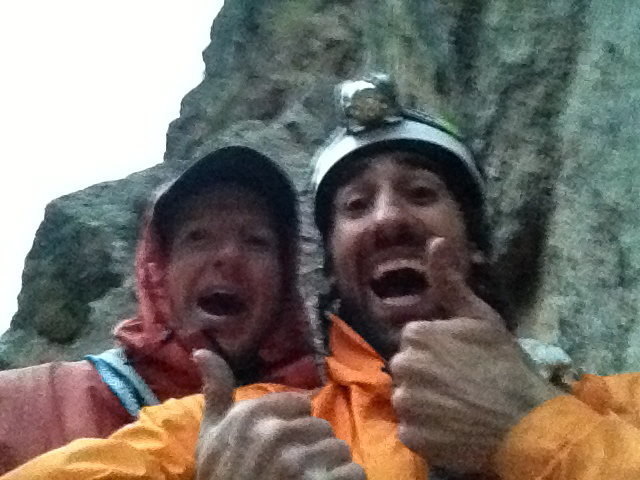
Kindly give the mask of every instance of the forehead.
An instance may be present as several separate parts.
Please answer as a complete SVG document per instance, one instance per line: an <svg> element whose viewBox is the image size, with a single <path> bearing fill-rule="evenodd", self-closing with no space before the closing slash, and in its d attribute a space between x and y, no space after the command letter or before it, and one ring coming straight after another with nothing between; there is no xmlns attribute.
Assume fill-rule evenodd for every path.
<svg viewBox="0 0 640 480"><path fill-rule="evenodd" d="M446 189L446 184L439 174L435 170L435 163L426 156L411 152L397 151L371 153L354 161L352 167L345 171L340 187L353 186L371 182L383 182L396 180L405 181L409 179L418 179L432 183Z"/></svg>
<svg viewBox="0 0 640 480"><path fill-rule="evenodd" d="M258 225L272 226L271 222L273 214L267 207L263 198L251 189L240 185L230 183L217 185L213 188L195 193L184 199L176 210L174 229L178 228L186 223L201 220L241 220L248 219Z"/></svg>

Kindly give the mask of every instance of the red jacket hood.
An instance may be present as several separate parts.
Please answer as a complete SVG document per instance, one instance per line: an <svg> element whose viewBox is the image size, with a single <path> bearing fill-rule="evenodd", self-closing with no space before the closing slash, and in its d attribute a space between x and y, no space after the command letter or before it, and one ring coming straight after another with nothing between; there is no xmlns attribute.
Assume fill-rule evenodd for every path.
<svg viewBox="0 0 640 480"><path fill-rule="evenodd" d="M190 334L189 339L176 328L172 327L170 306L165 288L166 259L154 234L151 224L146 221L136 252L135 272L137 283L138 312L135 317L122 322L115 328L115 338L125 349L134 366L161 401L167 398L184 396L199 391L201 386L200 377L191 356L192 350L197 347L198 338ZM296 239L291 239L289 265L285 266L291 279L288 283L294 285L284 296L281 318L276 320L270 334L265 338L258 352L260 381L280 383L303 388L313 388L320 382L310 343L309 326L306 310L296 286L297 263L296 258L297 248Z"/></svg>

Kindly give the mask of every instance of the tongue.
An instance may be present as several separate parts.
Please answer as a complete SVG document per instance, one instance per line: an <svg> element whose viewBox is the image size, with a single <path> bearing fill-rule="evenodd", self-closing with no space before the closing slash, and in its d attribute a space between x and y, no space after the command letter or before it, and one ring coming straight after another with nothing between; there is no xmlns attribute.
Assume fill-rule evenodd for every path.
<svg viewBox="0 0 640 480"><path fill-rule="evenodd" d="M236 294L216 293L214 294L205 296L199 299L198 306L204 311L209 314L217 316L231 316L240 314L244 309L244 304Z"/></svg>
<svg viewBox="0 0 640 480"><path fill-rule="evenodd" d="M406 268L387 272L380 277L372 281L371 286L374 293L381 298L388 298L415 295L421 294L427 288L427 283L424 275L420 272L410 268Z"/></svg>

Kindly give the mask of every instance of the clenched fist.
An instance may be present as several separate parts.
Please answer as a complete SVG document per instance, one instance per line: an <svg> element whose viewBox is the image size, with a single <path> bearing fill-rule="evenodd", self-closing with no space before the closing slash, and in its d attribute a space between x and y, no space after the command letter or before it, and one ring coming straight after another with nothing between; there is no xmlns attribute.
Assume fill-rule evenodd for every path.
<svg viewBox="0 0 640 480"><path fill-rule="evenodd" d="M349 448L343 441L336 439L327 421L310 416L310 399L308 395L296 393L272 393L257 399L232 404L234 381L232 372L222 359L207 350L198 350L194 356L203 376L205 407L196 454L197 480L364 480L365 476L361 467L352 462Z"/></svg>
<svg viewBox="0 0 640 480"><path fill-rule="evenodd" d="M539 404L561 393L538 375L526 360L515 339L506 329L499 315L471 290L456 267L453 254L442 239L436 239L429 247L428 269L429 281L449 318L435 321L418 321L407 324L403 330L399 351L392 360L390 367L395 387L392 401L399 420L399 438L409 447L423 456L432 464L458 473L491 475L492 471L492 458L507 433L522 417Z"/></svg>

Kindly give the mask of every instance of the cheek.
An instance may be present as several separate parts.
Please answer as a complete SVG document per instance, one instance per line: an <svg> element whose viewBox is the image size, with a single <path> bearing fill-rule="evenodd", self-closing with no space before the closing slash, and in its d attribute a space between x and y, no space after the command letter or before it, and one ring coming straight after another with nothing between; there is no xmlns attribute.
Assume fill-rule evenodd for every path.
<svg viewBox="0 0 640 480"><path fill-rule="evenodd" d="M467 276L470 268L471 248L467 233L466 225L462 214L458 208L449 207L445 206L437 211L436 215L435 224L439 226L432 231L437 234L447 239L452 246L458 257L459 267Z"/></svg>
<svg viewBox="0 0 640 480"><path fill-rule="evenodd" d="M334 261L334 265L348 264L350 260L353 260L358 249L358 240L360 236L360 229L356 222L345 220L338 220L337 225L332 232L330 244L331 256Z"/></svg>
<svg viewBox="0 0 640 480"><path fill-rule="evenodd" d="M194 256L182 256L172 260L168 267L165 279L165 283L168 295L174 302L184 296L184 292L188 290L196 277L198 272L201 267L202 263L200 259Z"/></svg>
<svg viewBox="0 0 640 480"><path fill-rule="evenodd" d="M166 292L169 297L173 301L180 296L180 291L184 288L182 287L183 281L182 279L183 275L180 270L170 266L167 271L165 282L167 292Z"/></svg>
<svg viewBox="0 0 640 480"><path fill-rule="evenodd" d="M336 229L332 234L330 245L330 252L332 264L332 273L338 285L343 291L352 287L357 283L357 270L358 272L357 262L359 251L357 241L357 237L352 230Z"/></svg>
<svg viewBox="0 0 640 480"><path fill-rule="evenodd" d="M453 241L457 242L461 241L465 242L467 237L466 230L466 226L462 215L458 208L448 203L443 203L435 208L427 214L427 220L432 226L434 232L441 236L449 238Z"/></svg>
<svg viewBox="0 0 640 480"><path fill-rule="evenodd" d="M247 275L250 276L249 281L257 295L264 302L278 302L282 294L284 275L283 266L278 258L272 258L263 258L250 261L245 264Z"/></svg>

